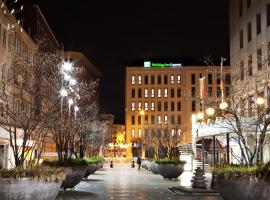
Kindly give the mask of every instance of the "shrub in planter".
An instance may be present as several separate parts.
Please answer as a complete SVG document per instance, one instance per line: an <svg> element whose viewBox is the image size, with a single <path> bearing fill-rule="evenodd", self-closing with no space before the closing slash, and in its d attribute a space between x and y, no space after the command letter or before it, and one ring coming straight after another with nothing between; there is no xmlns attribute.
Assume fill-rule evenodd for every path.
<svg viewBox="0 0 270 200"><path fill-rule="evenodd" d="M157 168L158 174L159 174L164 177L162 178L175 179L177 178L183 173L184 169L184 164L186 163L185 161L181 161L177 159L172 159L166 158L164 159L156 160L155 163L157 164Z"/></svg>
<svg viewBox="0 0 270 200"><path fill-rule="evenodd" d="M103 160L103 158L95 157L88 157L84 158L86 161L88 165L84 178L86 178L91 174L95 173L98 169L103 167L104 158Z"/></svg>
<svg viewBox="0 0 270 200"><path fill-rule="evenodd" d="M85 176L86 170L88 166L87 161L83 159L69 159L65 160L49 161L45 161L44 160L43 165L47 166L60 167L64 167L66 176L62 183L61 188L65 189L64 190L68 188L72 188L76 186L83 178Z"/></svg>
<svg viewBox="0 0 270 200"><path fill-rule="evenodd" d="M264 165L250 167L246 166L227 166L215 168L213 172L213 181L214 187L221 195L225 200L233 199L236 200L254 200L252 199L261 200L270 200L269 189L269 183L270 183L269 179L270 175L268 170L269 164Z"/></svg>
<svg viewBox="0 0 270 200"><path fill-rule="evenodd" d="M58 194L61 184L65 177L65 173L63 168L38 167L24 169L23 168L3 169L0 170L0 200L30 200L34 199L45 200L54 200Z"/></svg>

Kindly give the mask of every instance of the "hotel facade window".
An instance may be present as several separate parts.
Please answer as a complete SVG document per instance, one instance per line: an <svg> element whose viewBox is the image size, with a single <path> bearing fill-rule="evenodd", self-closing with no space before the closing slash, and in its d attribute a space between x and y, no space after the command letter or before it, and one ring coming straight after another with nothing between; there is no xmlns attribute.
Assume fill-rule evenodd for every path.
<svg viewBox="0 0 270 200"><path fill-rule="evenodd" d="M168 89L164 89L164 97L167 98L168 96Z"/></svg>
<svg viewBox="0 0 270 200"><path fill-rule="evenodd" d="M192 98L195 98L196 96L196 89L197 88L193 87L191 89L191 94Z"/></svg>
<svg viewBox="0 0 270 200"><path fill-rule="evenodd" d="M168 76L166 74L164 77L164 84L168 84Z"/></svg>
<svg viewBox="0 0 270 200"><path fill-rule="evenodd" d="M174 98L174 90L175 89L171 88L171 98Z"/></svg>
<svg viewBox="0 0 270 200"><path fill-rule="evenodd" d="M247 26L247 36L248 42L251 41L252 37L252 25L250 21Z"/></svg>
<svg viewBox="0 0 270 200"><path fill-rule="evenodd" d="M177 102L177 111L181 111L181 102L179 102L181 101Z"/></svg>
<svg viewBox="0 0 270 200"><path fill-rule="evenodd" d="M160 114L159 116L158 114L158 124L161 124L162 123L161 118Z"/></svg>
<svg viewBox="0 0 270 200"><path fill-rule="evenodd" d="M213 91L212 87L208 87L208 96L211 97L212 97L213 93Z"/></svg>
<svg viewBox="0 0 270 200"><path fill-rule="evenodd" d="M142 108L142 103L140 102L138 102L138 110L140 111Z"/></svg>
<svg viewBox="0 0 270 200"><path fill-rule="evenodd" d="M267 26L269 26L270 24L270 4L267 4L266 7L266 11L267 11L266 15L267 19L266 18L267 22Z"/></svg>
<svg viewBox="0 0 270 200"><path fill-rule="evenodd" d="M144 105L144 110L147 111L148 109L148 102L145 102Z"/></svg>
<svg viewBox="0 0 270 200"><path fill-rule="evenodd" d="M147 124L148 124L148 115L145 115L144 119L144 123Z"/></svg>
<svg viewBox="0 0 270 200"><path fill-rule="evenodd" d="M166 100L164 103L164 111L168 111L168 102Z"/></svg>
<svg viewBox="0 0 270 200"><path fill-rule="evenodd" d="M191 74L191 84L194 85L196 84L196 78L195 74Z"/></svg>
<svg viewBox="0 0 270 200"><path fill-rule="evenodd" d="M161 89L158 89L158 97L161 98Z"/></svg>
<svg viewBox="0 0 270 200"><path fill-rule="evenodd" d="M177 75L177 84L181 84L181 76L179 75Z"/></svg>
<svg viewBox="0 0 270 200"><path fill-rule="evenodd" d="M155 76L152 75L151 78L151 84L154 85L155 83Z"/></svg>
<svg viewBox="0 0 270 200"><path fill-rule="evenodd" d="M134 111L135 111L135 103L133 101L131 104L131 110Z"/></svg>
<svg viewBox="0 0 270 200"><path fill-rule="evenodd" d="M144 97L147 98L148 98L148 89L145 89L144 92Z"/></svg>
<svg viewBox="0 0 270 200"><path fill-rule="evenodd" d="M135 83L135 75L132 75L131 80L131 84L134 85Z"/></svg>
<svg viewBox="0 0 270 200"><path fill-rule="evenodd" d="M134 98L135 98L135 89L133 87L131 94L132 92L131 97Z"/></svg>
<svg viewBox="0 0 270 200"><path fill-rule="evenodd" d="M138 132L138 136L140 139L142 135L141 134L141 129L139 129Z"/></svg>
<svg viewBox="0 0 270 200"><path fill-rule="evenodd" d="M174 84L174 75L172 75L170 76L171 84Z"/></svg>
<svg viewBox="0 0 270 200"><path fill-rule="evenodd" d="M196 101L194 99L192 102L192 112L195 112L196 110Z"/></svg>
<svg viewBox="0 0 270 200"><path fill-rule="evenodd" d="M166 114L164 117L164 124L168 124L168 116Z"/></svg>
<svg viewBox="0 0 270 200"><path fill-rule="evenodd" d="M174 102L171 102L171 111L174 111Z"/></svg>
<svg viewBox="0 0 270 200"><path fill-rule="evenodd" d="M212 74L208 74L208 84L211 85L213 81L213 79Z"/></svg>
<svg viewBox="0 0 270 200"><path fill-rule="evenodd" d="M243 37L243 30L240 30L239 35L240 49L243 48L243 40L244 42Z"/></svg>
<svg viewBox="0 0 270 200"><path fill-rule="evenodd" d="M257 70L260 71L262 70L262 49L258 49L257 52Z"/></svg>
<svg viewBox="0 0 270 200"><path fill-rule="evenodd" d="M249 55L248 58L248 75L251 76L253 75L253 71L252 62L252 55Z"/></svg>
<svg viewBox="0 0 270 200"><path fill-rule="evenodd" d="M181 89L179 87L177 90L177 97L181 97Z"/></svg>
<svg viewBox="0 0 270 200"><path fill-rule="evenodd" d="M132 117L131 121L132 125L135 125L135 116L133 114Z"/></svg>
<svg viewBox="0 0 270 200"><path fill-rule="evenodd" d="M174 125L175 121L174 115L171 115L171 124Z"/></svg>
<svg viewBox="0 0 270 200"><path fill-rule="evenodd" d="M148 85L148 76L146 74L144 78L145 85Z"/></svg>
<svg viewBox="0 0 270 200"><path fill-rule="evenodd" d="M155 123L155 116L153 114L151 117L151 124L154 125Z"/></svg>
<svg viewBox="0 0 270 200"><path fill-rule="evenodd" d="M138 84L142 84L142 76L140 74L138 77Z"/></svg>
<svg viewBox="0 0 270 200"><path fill-rule="evenodd" d="M133 139L135 136L135 129L133 128L131 132Z"/></svg>
<svg viewBox="0 0 270 200"><path fill-rule="evenodd" d="M261 33L261 14L260 13L256 15L256 26L257 34Z"/></svg>
<svg viewBox="0 0 270 200"><path fill-rule="evenodd" d="M153 102L151 102L151 111L154 111L155 109L155 103Z"/></svg>
<svg viewBox="0 0 270 200"><path fill-rule="evenodd" d="M177 124L179 124L180 126L181 122L181 115L178 115L177 118Z"/></svg>
<svg viewBox="0 0 270 200"><path fill-rule="evenodd" d="M240 61L240 79L243 80L244 80L244 74L245 76L244 69L244 62L242 61Z"/></svg>
<svg viewBox="0 0 270 200"><path fill-rule="evenodd" d="M158 111L161 111L162 107L161 109L162 106L160 100L158 103Z"/></svg>
<svg viewBox="0 0 270 200"><path fill-rule="evenodd" d="M151 97L154 98L155 96L155 89L151 89Z"/></svg>
<svg viewBox="0 0 270 200"><path fill-rule="evenodd" d="M243 0L238 0L239 2L239 16L241 17L243 14Z"/></svg>
<svg viewBox="0 0 270 200"><path fill-rule="evenodd" d="M138 90L138 98L142 98L142 91L140 87Z"/></svg>
<svg viewBox="0 0 270 200"><path fill-rule="evenodd" d="M161 82L161 76L159 74L158 79L158 83L160 86Z"/></svg>
<svg viewBox="0 0 270 200"><path fill-rule="evenodd" d="M141 125L141 116L139 114L138 119L138 125Z"/></svg>

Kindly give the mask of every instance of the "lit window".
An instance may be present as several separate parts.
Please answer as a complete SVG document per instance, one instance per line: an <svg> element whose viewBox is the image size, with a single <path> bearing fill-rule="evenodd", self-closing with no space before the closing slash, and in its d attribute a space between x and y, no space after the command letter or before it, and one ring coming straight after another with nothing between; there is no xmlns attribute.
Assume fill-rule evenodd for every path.
<svg viewBox="0 0 270 200"><path fill-rule="evenodd" d="M158 116L158 124L161 124L161 116Z"/></svg>
<svg viewBox="0 0 270 200"><path fill-rule="evenodd" d="M145 101L144 106L145 111L149 110L148 109L148 103L146 102Z"/></svg>
<svg viewBox="0 0 270 200"><path fill-rule="evenodd" d="M142 103L140 101L138 104L138 110L141 110L142 108Z"/></svg>
<svg viewBox="0 0 270 200"><path fill-rule="evenodd" d="M151 89L151 96L152 98L155 97L155 90L153 89Z"/></svg>
<svg viewBox="0 0 270 200"><path fill-rule="evenodd" d="M141 138L141 129L139 129L138 132L138 137Z"/></svg>
<svg viewBox="0 0 270 200"><path fill-rule="evenodd" d="M160 99L161 95L161 89L158 89L158 96Z"/></svg>
<svg viewBox="0 0 270 200"><path fill-rule="evenodd" d="M182 135L181 134L181 130L179 128L178 130L178 136Z"/></svg>
<svg viewBox="0 0 270 200"><path fill-rule="evenodd" d="M177 75L177 84L180 84L181 82L181 76L179 75Z"/></svg>
<svg viewBox="0 0 270 200"><path fill-rule="evenodd" d="M144 97L147 98L148 96L148 89L145 89L144 92Z"/></svg>
<svg viewBox="0 0 270 200"><path fill-rule="evenodd" d="M140 74L138 77L138 84L141 84L142 82L142 76Z"/></svg>
<svg viewBox="0 0 270 200"><path fill-rule="evenodd" d="M131 82L131 84L135 84L135 77L136 76L132 75Z"/></svg>
<svg viewBox="0 0 270 200"><path fill-rule="evenodd" d="M174 75L172 75L170 76L171 84L174 84Z"/></svg>
<svg viewBox="0 0 270 200"><path fill-rule="evenodd" d="M168 116L166 114L164 117L164 124L167 124L168 122Z"/></svg>
<svg viewBox="0 0 270 200"><path fill-rule="evenodd" d="M136 136L135 135L135 131L136 130L132 129L132 137Z"/></svg>
<svg viewBox="0 0 270 200"><path fill-rule="evenodd" d="M134 111L135 111L135 103L133 101L131 104L131 110Z"/></svg>
<svg viewBox="0 0 270 200"><path fill-rule="evenodd" d="M175 133L175 130L173 130L171 131L172 135L173 137Z"/></svg>
<svg viewBox="0 0 270 200"><path fill-rule="evenodd" d="M151 110L154 111L155 109L155 103L153 101L151 104Z"/></svg>
<svg viewBox="0 0 270 200"><path fill-rule="evenodd" d="M164 89L164 97L168 97L168 89Z"/></svg>

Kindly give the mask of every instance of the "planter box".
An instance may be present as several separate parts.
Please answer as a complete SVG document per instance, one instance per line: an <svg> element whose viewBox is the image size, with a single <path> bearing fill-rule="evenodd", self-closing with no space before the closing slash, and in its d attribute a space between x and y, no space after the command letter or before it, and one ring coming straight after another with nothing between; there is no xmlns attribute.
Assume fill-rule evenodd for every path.
<svg viewBox="0 0 270 200"><path fill-rule="evenodd" d="M154 174L158 174L157 165L155 162L151 162L148 169L150 170L148 171L150 171Z"/></svg>
<svg viewBox="0 0 270 200"><path fill-rule="evenodd" d="M0 199L3 200L35 200L33 199L40 200L54 200L59 192L60 186L61 186L61 182L47 182L39 180L36 180L28 178L24 178L16 180L8 178L0 178Z"/></svg>
<svg viewBox="0 0 270 200"><path fill-rule="evenodd" d="M143 160L142 163L142 168L146 168L144 169L148 170L150 165L151 164L149 160Z"/></svg>
<svg viewBox="0 0 270 200"><path fill-rule="evenodd" d="M85 177L87 167L74 168L70 167L66 167L65 170L66 177L64 181L62 183L61 188L65 189L64 190L68 188L72 188L79 184L81 180Z"/></svg>
<svg viewBox="0 0 270 200"><path fill-rule="evenodd" d="M87 178L89 175L94 174L97 169L97 164L93 163L94 164L88 164L88 166L86 170L86 172L84 178Z"/></svg>
<svg viewBox="0 0 270 200"><path fill-rule="evenodd" d="M157 168L158 174L159 174L164 177L162 178L175 179L177 178L183 173L184 169L184 165L180 164L157 164Z"/></svg>
<svg viewBox="0 0 270 200"><path fill-rule="evenodd" d="M224 177L221 177L215 176L214 179L215 190L220 193L224 200L270 200L270 184L267 182L263 180L258 180L254 178L231 178L226 180Z"/></svg>

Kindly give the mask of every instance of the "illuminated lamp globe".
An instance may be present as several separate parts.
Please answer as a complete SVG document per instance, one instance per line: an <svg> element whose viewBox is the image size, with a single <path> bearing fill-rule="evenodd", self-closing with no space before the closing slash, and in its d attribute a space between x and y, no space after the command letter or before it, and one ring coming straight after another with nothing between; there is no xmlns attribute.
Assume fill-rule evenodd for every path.
<svg viewBox="0 0 270 200"><path fill-rule="evenodd" d="M79 107L77 106L76 105L74 109L76 113L78 110L79 112Z"/></svg>
<svg viewBox="0 0 270 200"><path fill-rule="evenodd" d="M142 110L138 113L142 116L145 114L144 110Z"/></svg>
<svg viewBox="0 0 270 200"><path fill-rule="evenodd" d="M228 107L228 103L226 102L222 102L219 106L220 109L223 110L227 108Z"/></svg>
<svg viewBox="0 0 270 200"><path fill-rule="evenodd" d="M260 97L259 96L256 100L256 104L259 105L263 105L265 101L264 98Z"/></svg>
<svg viewBox="0 0 270 200"><path fill-rule="evenodd" d="M62 69L65 71L71 71L72 69L72 63L68 62L64 62L62 66Z"/></svg>
<svg viewBox="0 0 270 200"><path fill-rule="evenodd" d="M207 115L209 116L213 116L215 112L215 109L213 108L208 108L206 111Z"/></svg>
<svg viewBox="0 0 270 200"><path fill-rule="evenodd" d="M60 93L62 97L64 97L68 95L67 91L65 89L61 89Z"/></svg>
<svg viewBox="0 0 270 200"><path fill-rule="evenodd" d="M204 118L204 114L201 112L196 115L196 116L198 120L203 120Z"/></svg>

